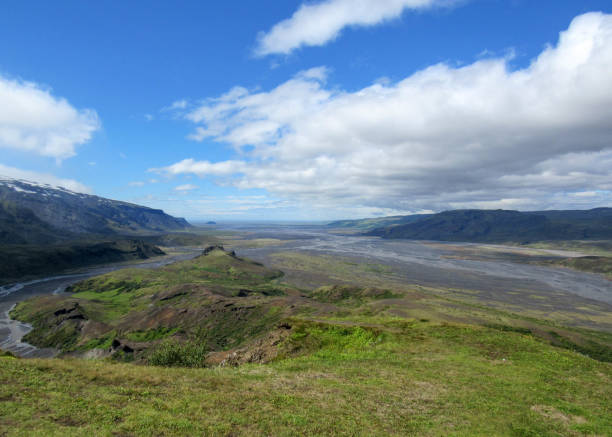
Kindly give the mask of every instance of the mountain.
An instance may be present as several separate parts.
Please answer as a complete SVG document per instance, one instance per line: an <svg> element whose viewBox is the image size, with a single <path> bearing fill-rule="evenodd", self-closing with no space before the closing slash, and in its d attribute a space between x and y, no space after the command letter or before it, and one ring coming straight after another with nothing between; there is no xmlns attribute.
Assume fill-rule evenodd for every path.
<svg viewBox="0 0 612 437"><path fill-rule="evenodd" d="M0 244L43 244L91 235L109 236L114 235L147 235L163 232L183 230L192 227L185 219L172 217L162 211L129 203L71 191L64 188L21 180L0 177Z"/></svg>
<svg viewBox="0 0 612 437"><path fill-rule="evenodd" d="M21 207L14 203L0 200L0 243L5 244L22 244L35 242L39 244L47 244L52 243L58 240L67 238L69 234L61 231L40 219L29 209Z"/></svg>
<svg viewBox="0 0 612 437"><path fill-rule="evenodd" d="M82 242L73 242L69 244L58 244L34 246L4 245L0 248L0 286L28 278L57 273L67 270L100 264L139 260L165 255L165 252L156 246L138 239L116 239L112 241Z"/></svg>
<svg viewBox="0 0 612 437"><path fill-rule="evenodd" d="M393 216L376 218L372 218L349 220L341 220L332 222L326 225L332 228L342 228L358 230L369 230L382 227L400 224L410 223L421 219L427 217L431 216L431 214L414 214L416 215L400 216Z"/></svg>
<svg viewBox="0 0 612 437"><path fill-rule="evenodd" d="M454 210L423 217L410 223L385 226L373 229L365 234L387 238L398 238L420 240L481 242L525 242L549 240L561 240L612 239L612 208L598 208L590 210L521 212L509 210Z"/></svg>

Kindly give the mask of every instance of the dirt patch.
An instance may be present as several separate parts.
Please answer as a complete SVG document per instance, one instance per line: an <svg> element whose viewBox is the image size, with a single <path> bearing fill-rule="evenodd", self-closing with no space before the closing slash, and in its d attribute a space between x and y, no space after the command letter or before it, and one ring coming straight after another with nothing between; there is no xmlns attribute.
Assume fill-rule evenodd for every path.
<svg viewBox="0 0 612 437"><path fill-rule="evenodd" d="M563 413L554 407L550 406L540 405L535 405L531 407L531 410L539 414L548 419L563 423L568 425L573 424L582 424L586 423L586 419L580 416L571 415L567 415Z"/></svg>
<svg viewBox="0 0 612 437"><path fill-rule="evenodd" d="M70 416L61 416L59 417L51 419L54 421L54 422L67 427L79 427L85 424L87 422L79 420L78 420Z"/></svg>
<svg viewBox="0 0 612 437"><path fill-rule="evenodd" d="M279 346L290 334L291 330L291 326L281 324L278 328L270 332L263 338L255 341L244 347L227 351L215 352L211 353L206 360L207 364L214 366L237 366L247 363L267 363L278 357L280 350Z"/></svg>

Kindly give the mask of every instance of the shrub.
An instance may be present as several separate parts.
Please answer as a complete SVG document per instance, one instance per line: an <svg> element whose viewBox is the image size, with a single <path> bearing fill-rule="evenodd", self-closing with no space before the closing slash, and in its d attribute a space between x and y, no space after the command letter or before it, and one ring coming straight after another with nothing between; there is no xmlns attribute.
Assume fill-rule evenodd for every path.
<svg viewBox="0 0 612 437"><path fill-rule="evenodd" d="M203 343L197 343L192 341L183 343L171 339L160 343L152 352L148 359L149 364L158 366L179 367L205 367L205 360L207 353L207 346Z"/></svg>

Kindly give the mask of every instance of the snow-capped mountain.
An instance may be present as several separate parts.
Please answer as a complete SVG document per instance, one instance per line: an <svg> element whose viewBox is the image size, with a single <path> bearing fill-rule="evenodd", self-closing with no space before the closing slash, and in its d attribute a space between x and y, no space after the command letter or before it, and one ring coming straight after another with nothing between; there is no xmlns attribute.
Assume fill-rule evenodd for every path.
<svg viewBox="0 0 612 437"><path fill-rule="evenodd" d="M60 187L28 181L8 178L0 176L0 243L24 244L29 243L46 243L75 237L84 234L111 235L139 235L170 231L182 230L191 226L185 219L172 217L162 211L125 202L112 200L93 195L79 193Z"/></svg>

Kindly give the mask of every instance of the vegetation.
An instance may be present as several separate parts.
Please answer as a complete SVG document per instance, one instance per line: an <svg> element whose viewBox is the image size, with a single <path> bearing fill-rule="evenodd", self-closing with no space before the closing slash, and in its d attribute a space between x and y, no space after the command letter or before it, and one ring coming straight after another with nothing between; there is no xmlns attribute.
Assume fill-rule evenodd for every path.
<svg viewBox="0 0 612 437"><path fill-rule="evenodd" d="M192 368L205 367L207 355L209 351L205 344L192 341L184 343L180 343L173 341L165 341L156 346L152 351L148 359L149 364L157 366L192 367Z"/></svg>
<svg viewBox="0 0 612 437"><path fill-rule="evenodd" d="M288 275L240 257L215 245L196 258L153 270L125 269L76 283L68 296L44 296L20 303L11 315L34 325L26 340L37 345L61 348L64 358L51 360L22 360L0 357L0 435L284 435L506 435L511 436L612 435L612 333L560 325L559 319L545 319L532 308L517 313L484 305L473 290L445 290L405 284L390 267L377 264L362 264L348 258L281 252L275 256L275 264L288 268ZM287 282L298 269L306 282L328 281L334 285L297 289ZM605 326L606 315L600 315L599 324ZM75 359L95 356L102 360Z"/></svg>
<svg viewBox="0 0 612 437"><path fill-rule="evenodd" d="M371 218L352 220L342 220L331 222L327 226L331 228L336 228L344 230L352 230L365 231L388 226L402 224L411 223L424 218L431 216L431 214L414 214L416 215L402 216L392 216L375 218Z"/></svg>
<svg viewBox="0 0 612 437"><path fill-rule="evenodd" d="M343 304L349 303L354 305L358 305L369 299L388 299L396 297L403 297L399 294L395 294L390 290L385 290L372 287L365 288L343 285L334 285L332 286L327 286L319 287L310 294L310 297L318 301L324 302L345 303Z"/></svg>
<svg viewBox="0 0 612 437"><path fill-rule="evenodd" d="M525 246L539 249L560 250L580 252L586 255L612 257L612 240L568 240L564 241L543 241L535 243L526 244Z"/></svg>
<svg viewBox="0 0 612 437"><path fill-rule="evenodd" d="M611 435L611 365L587 358L579 353L547 345L528 334L470 325L423 322L388 318L378 320L376 326L351 326L330 322L296 322L288 339L279 346L286 354L271 363L209 369L184 369L79 360L19 360L0 358L0 431L7 435L189 435L416 435L423 436L462 435L554 436L563 435ZM170 347L166 356L171 358L174 350Z"/></svg>
<svg viewBox="0 0 612 437"><path fill-rule="evenodd" d="M20 303L13 311L12 316L32 324L34 328L24 339L38 346L55 347L65 352L77 352L92 349L109 349L109 340L116 343L107 353L114 355L118 353L147 362L150 347L157 345L162 339L171 337L175 342L188 344L194 340L205 342L206 351L228 349L270 329L284 314L281 309L287 287L277 283L283 273L240 258L218 246L212 246L195 259L176 263L159 269L125 269L85 280L70 287L71 296L44 296ZM169 356L178 351L166 348Z"/></svg>
<svg viewBox="0 0 612 437"><path fill-rule="evenodd" d="M79 242L54 245L37 246L7 245L2 246L0 252L0 284L14 282L26 278L49 274L55 274L66 270L106 263L147 259L151 257L160 256L166 254L160 248L146 243L141 240L125 239L91 242Z"/></svg>
<svg viewBox="0 0 612 437"><path fill-rule="evenodd" d="M602 274L612 280L612 257L592 256L585 256L587 257L569 258L556 262L556 265L571 268L577 270Z"/></svg>
<svg viewBox="0 0 612 437"><path fill-rule="evenodd" d="M405 224L394 224L371 230L368 234L388 238L401 238L419 240L486 242L515 242L526 243L547 240L567 240L612 239L612 208L597 208L587 211L551 211L525 212L501 210L461 210L447 211L418 219Z"/></svg>

